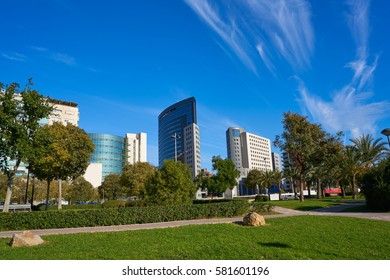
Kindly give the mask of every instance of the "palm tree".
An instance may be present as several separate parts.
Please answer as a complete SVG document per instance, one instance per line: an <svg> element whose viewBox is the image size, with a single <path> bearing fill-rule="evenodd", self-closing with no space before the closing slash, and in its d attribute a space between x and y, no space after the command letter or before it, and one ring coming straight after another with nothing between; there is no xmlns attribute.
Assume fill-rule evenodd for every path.
<svg viewBox="0 0 390 280"><path fill-rule="evenodd" d="M292 167L291 168L284 170L284 176L287 180L287 181L291 183L292 187L292 190L296 199L297 196L296 187L296 183L299 179L300 178L300 174L298 168Z"/></svg>
<svg viewBox="0 0 390 280"><path fill-rule="evenodd" d="M273 171L269 170L266 170L261 173L260 181L260 185L263 187L267 188L268 192L268 197L270 201L270 187L273 183L274 182Z"/></svg>
<svg viewBox="0 0 390 280"><path fill-rule="evenodd" d="M364 168L364 162L360 159L362 159L362 155L358 149L354 146L346 146L345 148L343 160L344 165L343 168L345 173L349 176L352 187L352 198L356 200L356 178L359 174L363 172Z"/></svg>
<svg viewBox="0 0 390 280"><path fill-rule="evenodd" d="M275 184L277 184L279 193L279 200L283 199L281 197L281 189L280 185L281 181L283 178L283 173L282 171L274 170L273 172L272 170L273 182Z"/></svg>
<svg viewBox="0 0 390 280"><path fill-rule="evenodd" d="M386 147L387 143L382 141L382 139L380 138L374 140L373 136L369 134L365 135L364 134L358 138L352 139L350 140L354 145L357 151L361 156L360 160L365 167L371 167L383 158L385 154L384 152L389 150Z"/></svg>

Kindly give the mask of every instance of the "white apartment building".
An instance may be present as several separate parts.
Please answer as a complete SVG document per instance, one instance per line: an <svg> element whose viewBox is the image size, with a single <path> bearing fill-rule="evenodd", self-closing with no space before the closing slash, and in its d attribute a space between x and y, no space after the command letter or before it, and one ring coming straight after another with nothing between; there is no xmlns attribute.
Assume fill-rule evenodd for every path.
<svg viewBox="0 0 390 280"><path fill-rule="evenodd" d="M240 177L238 181L239 188L235 187L232 191L228 191L227 196L233 196L242 195L242 179L246 177L249 171L255 169L264 171L269 170L269 171L273 170L271 152L271 144L270 139L259 136L245 131L241 128L235 128L231 127L226 131L227 149L228 158L232 160L236 167L236 169L240 171Z"/></svg>
<svg viewBox="0 0 390 280"><path fill-rule="evenodd" d="M137 162L147 162L147 134L142 132L137 134L127 133L125 139L125 163L130 164L134 164Z"/></svg>
<svg viewBox="0 0 390 280"><path fill-rule="evenodd" d="M53 110L49 117L49 118L41 120L40 124L44 125L47 124L51 125L54 122L60 122L65 125L68 123L70 123L76 126L78 126L79 119L79 115L78 104L73 102L64 101L52 99L49 98L48 100L51 105L53 106Z"/></svg>
<svg viewBox="0 0 390 280"><path fill-rule="evenodd" d="M192 175L194 178L197 176L201 169L200 143L200 131L198 126L194 122L184 128L184 161L187 165L192 171Z"/></svg>

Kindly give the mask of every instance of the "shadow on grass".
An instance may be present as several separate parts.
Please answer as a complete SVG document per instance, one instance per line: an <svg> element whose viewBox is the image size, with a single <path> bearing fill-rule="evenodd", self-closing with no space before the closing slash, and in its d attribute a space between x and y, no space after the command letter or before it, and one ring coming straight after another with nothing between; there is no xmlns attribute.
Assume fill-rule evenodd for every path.
<svg viewBox="0 0 390 280"><path fill-rule="evenodd" d="M267 247L280 248L293 248L290 245L278 242L268 242L264 243L262 242L258 242L259 245Z"/></svg>

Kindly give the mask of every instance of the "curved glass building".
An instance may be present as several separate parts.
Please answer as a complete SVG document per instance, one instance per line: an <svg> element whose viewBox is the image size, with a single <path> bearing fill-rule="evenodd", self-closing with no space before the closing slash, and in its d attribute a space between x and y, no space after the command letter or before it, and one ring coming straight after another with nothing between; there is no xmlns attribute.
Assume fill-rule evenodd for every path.
<svg viewBox="0 0 390 280"><path fill-rule="evenodd" d="M166 160L177 160L187 164L192 171L194 177L200 170L200 142L199 129L197 125L196 105L196 101L194 97L192 97L173 104L163 111L162 111L158 118L159 130L158 136L159 156L159 166L161 167L165 159Z"/></svg>
<svg viewBox="0 0 390 280"><path fill-rule="evenodd" d="M100 133L88 133L88 134L95 145L95 150L91 156L90 163L102 163L102 179L104 180L105 176L113 173L120 174L122 170L124 160L124 156L125 138L113 135Z"/></svg>

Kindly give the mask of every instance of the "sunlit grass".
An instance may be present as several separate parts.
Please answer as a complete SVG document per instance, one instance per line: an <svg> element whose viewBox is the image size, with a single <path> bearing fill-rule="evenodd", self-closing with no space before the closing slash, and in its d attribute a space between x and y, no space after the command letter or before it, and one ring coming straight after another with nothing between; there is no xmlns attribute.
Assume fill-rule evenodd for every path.
<svg viewBox="0 0 390 280"><path fill-rule="evenodd" d="M376 259L390 259L390 244L388 240L390 229L390 222L343 217L307 216L267 219L268 225L263 227L245 227L235 224L202 225L173 228L119 232L42 236L47 243L41 246L26 248L12 248L7 245L10 239L0 239L0 259L120 259L129 260L133 259L182 260L199 260L238 259L242 260L271 259Z"/></svg>

